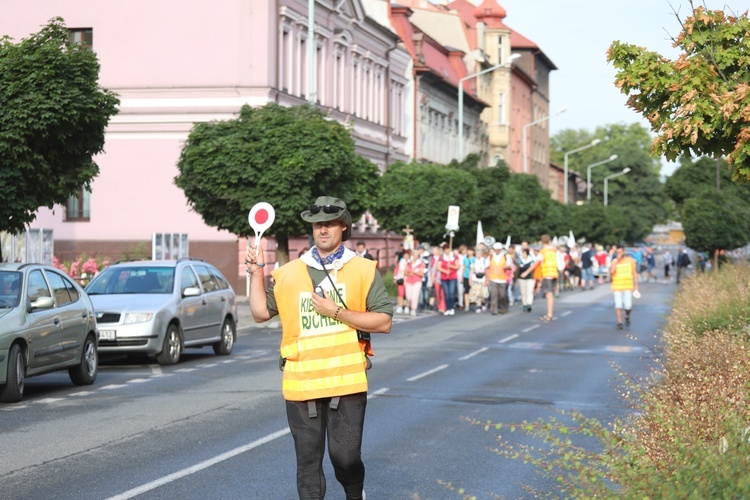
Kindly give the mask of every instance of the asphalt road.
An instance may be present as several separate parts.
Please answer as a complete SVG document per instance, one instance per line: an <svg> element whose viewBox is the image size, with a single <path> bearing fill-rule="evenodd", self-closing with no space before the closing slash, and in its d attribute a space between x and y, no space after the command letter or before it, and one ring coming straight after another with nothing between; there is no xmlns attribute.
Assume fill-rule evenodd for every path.
<svg viewBox="0 0 750 500"><path fill-rule="evenodd" d="M558 301L554 323L540 323L541 301L530 315L515 307L504 317L461 312L451 317L424 315L416 318L398 317L391 334L374 336L374 367L369 373L370 388L363 453L367 474L365 488L369 499L444 499L460 497L439 483L443 481L483 499L495 494L507 498L528 497L521 484L551 488L529 465L494 455L495 435L465 421L521 422L555 414L555 409L575 409L607 421L631 411L618 397L616 389L622 385L613 364L633 375L643 375L652 363L659 330L669 312L674 285L641 284L643 297L636 301L631 328L617 332L611 295L606 285L591 291L564 292ZM293 445L287 427L277 364L278 322L261 327L247 320L247 308L243 306L243 319L234 352L229 357L215 357L210 349L187 351L179 364L171 367L117 358L104 361L95 385L85 388L72 386L65 372L27 379L26 397L20 404L0 406L0 499L296 499ZM326 458L329 499L345 498ZM519 433L505 436L515 441L526 439Z"/></svg>

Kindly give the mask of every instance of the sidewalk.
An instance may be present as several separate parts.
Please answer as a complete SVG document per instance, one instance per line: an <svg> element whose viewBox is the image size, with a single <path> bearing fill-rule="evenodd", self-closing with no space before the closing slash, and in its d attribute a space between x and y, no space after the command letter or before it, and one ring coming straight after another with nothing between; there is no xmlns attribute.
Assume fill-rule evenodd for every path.
<svg viewBox="0 0 750 500"><path fill-rule="evenodd" d="M237 328L238 332L253 329L276 329L280 328L280 321L278 317L275 317L268 321L262 323L258 323L254 320L250 310L249 301L247 296L236 295L237 307L238 323Z"/></svg>

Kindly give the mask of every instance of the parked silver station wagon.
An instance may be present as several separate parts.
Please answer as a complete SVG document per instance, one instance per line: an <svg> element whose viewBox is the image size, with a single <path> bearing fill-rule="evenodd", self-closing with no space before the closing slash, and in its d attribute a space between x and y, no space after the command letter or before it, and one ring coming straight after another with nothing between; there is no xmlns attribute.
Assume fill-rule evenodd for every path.
<svg viewBox="0 0 750 500"><path fill-rule="evenodd" d="M105 269L90 282L86 289L94 305L99 333L99 352L155 355L158 362L163 365L176 364L185 348L211 346L217 355L229 355L236 339L237 309L235 293L221 273L213 266L203 261L194 259L181 259L176 261L141 261L119 262Z"/></svg>
<svg viewBox="0 0 750 500"><path fill-rule="evenodd" d="M60 271L50 266L38 264L12 263L0 263L0 402L19 402L24 396L25 378L67 368L72 382L77 385L89 385L94 383L98 372L97 335L93 304L80 286Z"/></svg>

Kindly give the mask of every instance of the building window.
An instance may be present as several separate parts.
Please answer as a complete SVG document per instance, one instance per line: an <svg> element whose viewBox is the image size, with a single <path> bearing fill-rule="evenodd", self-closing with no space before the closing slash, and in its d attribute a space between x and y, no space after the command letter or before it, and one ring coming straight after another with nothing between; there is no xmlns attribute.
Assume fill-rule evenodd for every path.
<svg viewBox="0 0 750 500"><path fill-rule="evenodd" d="M83 187L76 196L70 196L66 205L65 221L90 221L90 191Z"/></svg>
<svg viewBox="0 0 750 500"><path fill-rule="evenodd" d="M504 93L500 92L498 95L497 110L497 123L502 125L506 123L505 116L505 98Z"/></svg>
<svg viewBox="0 0 750 500"><path fill-rule="evenodd" d="M69 36L69 42L72 44L76 43L81 45L87 48L93 48L93 29L89 28L85 28L81 29L76 28L68 30Z"/></svg>
<svg viewBox="0 0 750 500"><path fill-rule="evenodd" d="M498 39L498 45L497 50L498 48L497 64L502 64L503 62L503 36L499 36Z"/></svg>
<svg viewBox="0 0 750 500"><path fill-rule="evenodd" d="M152 260L175 260L189 257L189 239L187 233L154 233L152 236Z"/></svg>

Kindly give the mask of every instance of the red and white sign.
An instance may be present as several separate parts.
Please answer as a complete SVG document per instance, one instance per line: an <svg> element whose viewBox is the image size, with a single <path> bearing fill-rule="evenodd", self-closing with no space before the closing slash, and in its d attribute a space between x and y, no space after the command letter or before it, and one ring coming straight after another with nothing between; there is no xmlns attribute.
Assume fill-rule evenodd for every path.
<svg viewBox="0 0 750 500"><path fill-rule="evenodd" d="M273 223L275 219L275 210L269 203L261 202L254 205L250 211L248 217L249 224L255 232L255 240L256 246L259 246L260 240L263 234Z"/></svg>

